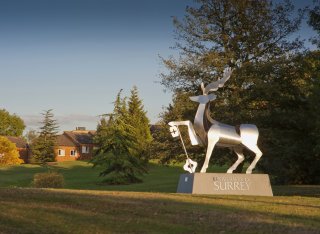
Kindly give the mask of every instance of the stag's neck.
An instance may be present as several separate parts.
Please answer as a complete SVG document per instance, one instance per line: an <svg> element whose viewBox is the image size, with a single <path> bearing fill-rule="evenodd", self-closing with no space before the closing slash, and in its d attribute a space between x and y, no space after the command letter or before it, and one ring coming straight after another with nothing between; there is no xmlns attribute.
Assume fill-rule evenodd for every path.
<svg viewBox="0 0 320 234"><path fill-rule="evenodd" d="M209 129L212 124L209 120L207 115L209 107L209 103L205 104L200 104L197 111L194 122L194 128L196 132L204 144L207 140L207 133Z"/></svg>

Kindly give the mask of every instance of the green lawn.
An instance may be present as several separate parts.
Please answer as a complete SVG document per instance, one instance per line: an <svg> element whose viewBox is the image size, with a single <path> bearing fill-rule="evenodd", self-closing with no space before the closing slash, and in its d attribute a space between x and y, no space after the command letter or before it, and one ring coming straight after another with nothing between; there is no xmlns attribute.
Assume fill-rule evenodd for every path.
<svg viewBox="0 0 320 234"><path fill-rule="evenodd" d="M149 173L142 177L143 183L128 185L111 185L113 186L104 185L100 182L104 179L99 176L100 168L92 168L92 165L84 161L74 161L70 162L55 163L49 167L52 170L62 173L65 179L65 188L72 189L101 190L137 191L148 192L175 192L177 187L180 173L185 173L181 166L164 166L153 163L149 163ZM44 172L49 170L37 165L24 164L24 165L8 167L0 167L0 187L30 187L34 173ZM220 172L226 171L226 169L217 167L213 169Z"/></svg>
<svg viewBox="0 0 320 234"><path fill-rule="evenodd" d="M160 192L171 193L176 191L179 175L184 172L181 166L165 166L154 163L149 163L149 173L142 177L143 183L127 185L108 185L102 184L103 177L99 177L99 168L92 168L92 165L84 161L75 161L71 162L67 162L55 163L49 167L52 170L62 173L65 179L65 188L68 189L97 190L118 191ZM24 164L19 166L4 167L0 167L0 188L32 187L31 183L34 175L36 173L48 171L49 170L38 165ZM315 186L307 185L303 186L273 186L274 195L279 195L283 196L287 195L308 196L320 197L320 186ZM212 167L207 171L216 172L226 172L227 167Z"/></svg>
<svg viewBox="0 0 320 234"><path fill-rule="evenodd" d="M107 191L51 189L1 188L0 193L0 233L129 233L269 233L320 233L320 199L312 197L287 196L271 197L186 195L171 193L155 193L133 192Z"/></svg>
<svg viewBox="0 0 320 234"><path fill-rule="evenodd" d="M65 189L31 189L31 182L34 174L48 170L36 165L25 165L0 168L0 233L162 233L295 233L320 233L320 186L273 186L275 197L233 196L220 196L175 194L179 176L183 171L180 166L161 166L151 162L149 173L143 177L144 182L139 184L116 186L109 186L101 184L102 178L98 177L99 168L94 169L86 162L77 161L71 162L57 163L51 166L51 170L56 170L63 174L66 182ZM226 168L210 168L216 172L225 172Z"/></svg>
<svg viewBox="0 0 320 234"><path fill-rule="evenodd" d="M50 170L59 171L57 172L62 173L65 179L65 188L72 189L101 190L110 190L133 191L175 192L179 176L183 171L180 167L168 166L162 166L152 163L149 166L149 173L143 176L143 183L129 185L115 186L116 185L109 186L101 183L104 177L99 177L100 168L92 168L92 165L83 161L75 161L73 162L68 162L56 163L50 166ZM37 165L24 164L19 166L7 167L0 168L0 187L31 187L33 176L36 173L47 171L49 170Z"/></svg>

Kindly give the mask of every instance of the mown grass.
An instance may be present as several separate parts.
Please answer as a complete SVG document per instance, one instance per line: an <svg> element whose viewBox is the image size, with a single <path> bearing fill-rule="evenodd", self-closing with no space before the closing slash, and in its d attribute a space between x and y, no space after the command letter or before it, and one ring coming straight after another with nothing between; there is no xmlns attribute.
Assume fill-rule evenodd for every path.
<svg viewBox="0 0 320 234"><path fill-rule="evenodd" d="M72 189L106 190L133 191L158 192L175 192L177 187L178 180L181 173L185 173L181 166L165 166L154 163L149 163L149 173L142 177L144 183L140 183L128 185L115 185L109 186L102 183L103 178L99 177L100 167L92 168L92 164L84 161L73 161L71 162L51 163L47 169L38 165L34 165L26 164L18 166L4 167L0 168L0 187L30 187L34 174L47 171L49 170L58 172L64 175L65 183L65 188ZM211 170L220 172L225 171L225 168L217 167Z"/></svg>
<svg viewBox="0 0 320 234"><path fill-rule="evenodd" d="M53 170L63 174L65 179L65 189L38 189L30 188L34 173L45 172L49 169L35 165L26 165L0 168L0 233L273 233L320 233L320 186L273 186L275 197L233 196L219 196L175 194L179 176L183 171L180 166L162 166L154 163L150 164L149 174L143 176L143 183L129 185L109 186L102 183L103 178L98 177L99 168L92 169L91 165L86 162L77 161L73 162L56 163L50 166L49 170ZM215 172L225 172L226 168L210 168Z"/></svg>
<svg viewBox="0 0 320 234"><path fill-rule="evenodd" d="M1 188L0 193L0 233L300 233L319 233L320 227L320 198L308 197L285 196L275 197L227 196L217 196L187 195L167 193L154 193L107 191L38 189L14 188Z"/></svg>
<svg viewBox="0 0 320 234"><path fill-rule="evenodd" d="M157 192L172 193L176 192L178 182L180 174L185 173L180 165L163 166L156 163L149 163L149 173L142 177L143 183L124 185L107 185L102 183L104 177L99 177L100 168L92 168L92 165L84 161L74 161L70 162L53 163L47 169L38 165L25 164L18 166L0 167L0 188L31 187L34 174L48 171L55 171L63 174L65 181L65 188L70 189L95 190L118 191ZM320 197L320 186L304 185L297 186L272 186L274 195L287 196L307 196ZM219 167L216 166L209 168L208 172L226 172L227 167Z"/></svg>
<svg viewBox="0 0 320 234"><path fill-rule="evenodd" d="M153 163L149 163L149 173L143 176L143 183L127 185L109 185L103 184L103 177L99 177L100 168L92 168L92 165L83 161L75 161L71 162L53 163L47 169L38 165L33 165L27 164L18 166L6 167L0 168L0 187L31 187L33 176L36 173L48 171L55 171L60 173L64 176L65 182L65 188L72 189L104 190L138 191L161 192L175 192L179 176L183 171L180 167L170 166L163 166Z"/></svg>

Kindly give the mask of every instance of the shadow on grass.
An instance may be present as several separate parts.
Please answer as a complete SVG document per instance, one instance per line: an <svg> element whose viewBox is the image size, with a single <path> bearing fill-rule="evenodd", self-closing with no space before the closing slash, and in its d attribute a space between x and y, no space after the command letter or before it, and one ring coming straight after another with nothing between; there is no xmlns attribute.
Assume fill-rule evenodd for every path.
<svg viewBox="0 0 320 234"><path fill-rule="evenodd" d="M214 196L217 200L217 198L222 199L227 201L240 202L248 202L252 203L270 205L289 206L299 207L308 208L313 208L320 209L320 201L318 205L304 205L297 203L295 203L287 202L291 200L289 199L285 202L282 201L280 202L276 200L271 197L255 197L255 199L248 199L248 197L252 197L253 198L255 196L224 196L218 195L220 196ZM209 195L208 196L204 195L203 195L193 195L191 196L202 198L212 199L214 197Z"/></svg>
<svg viewBox="0 0 320 234"><path fill-rule="evenodd" d="M62 233L67 232L96 233L120 232L141 233L217 233L221 232L232 233L317 233L320 228L320 214L311 209L305 208L310 212L307 216L295 211L295 207L278 207L277 203L261 203L260 208L252 207L253 198L246 201L240 200L238 206L231 205L225 197L208 197L207 202L199 201L196 197L192 196L165 194L134 193L52 190L22 189L0 189L0 210L5 212L0 212L0 219L4 221L0 224L1 230L6 234L13 230L17 233L30 232ZM34 225L30 225L30 216L37 221ZM219 202L215 199L219 198Z"/></svg>
<svg viewBox="0 0 320 234"><path fill-rule="evenodd" d="M299 196L312 197L316 197L320 198L320 186L318 185L285 185L281 186L272 186L275 195L278 196Z"/></svg>

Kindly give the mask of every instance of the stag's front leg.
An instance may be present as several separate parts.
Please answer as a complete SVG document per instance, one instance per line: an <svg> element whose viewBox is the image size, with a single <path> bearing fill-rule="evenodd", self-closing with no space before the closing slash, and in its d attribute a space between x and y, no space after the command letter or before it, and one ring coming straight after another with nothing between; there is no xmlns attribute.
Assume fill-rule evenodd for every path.
<svg viewBox="0 0 320 234"><path fill-rule="evenodd" d="M171 127L175 126L179 126L183 125L188 127L188 132L190 140L192 145L201 145L202 143L198 136L196 134L192 124L191 121L173 121L168 123Z"/></svg>
<svg viewBox="0 0 320 234"><path fill-rule="evenodd" d="M237 155L238 156L238 160L228 169L227 173L233 173L233 172L239 165L244 160L243 149L239 147L239 148L237 147L233 149L235 150L234 151Z"/></svg>
<svg viewBox="0 0 320 234"><path fill-rule="evenodd" d="M254 169L257 163L261 157L262 156L262 152L260 150L257 145L246 145L249 149L253 151L256 155L254 159L248 168L247 167L246 174L251 174L253 169Z"/></svg>
<svg viewBox="0 0 320 234"><path fill-rule="evenodd" d="M216 134L214 129L210 129L208 133L208 145L206 155L205 161L202 168L200 172L203 173L205 173L208 167L209 162L214 148L219 139L219 136Z"/></svg>

